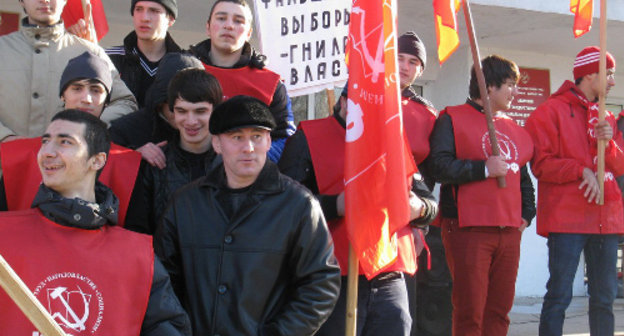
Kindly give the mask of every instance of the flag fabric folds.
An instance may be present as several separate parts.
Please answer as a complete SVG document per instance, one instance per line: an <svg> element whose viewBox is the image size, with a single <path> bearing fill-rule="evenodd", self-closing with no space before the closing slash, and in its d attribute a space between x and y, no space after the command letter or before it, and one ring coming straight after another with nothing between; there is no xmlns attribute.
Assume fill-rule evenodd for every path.
<svg viewBox="0 0 624 336"><path fill-rule="evenodd" d="M570 11L575 15L573 28L573 32L575 39L587 33L591 29L593 16L593 0L570 0Z"/></svg>
<svg viewBox="0 0 624 336"><path fill-rule="evenodd" d="M107 34L109 29L103 6L101 0L91 0L93 23L96 33L98 41L102 39ZM66 27L69 27L77 23L79 19L84 19L84 14L81 0L68 0L65 6L62 14L62 18Z"/></svg>
<svg viewBox="0 0 624 336"><path fill-rule="evenodd" d="M461 0L433 0L434 18L440 64L444 63L452 53L456 50L459 45L459 37L458 33L456 15L461 5Z"/></svg>
<svg viewBox="0 0 624 336"><path fill-rule="evenodd" d="M348 47L349 63L347 125L345 153L345 219L350 243L359 259L360 265L369 280L397 259L396 231L409 221L408 193L409 189L408 178L415 170L415 165L406 147L399 101L396 40L396 0L353 0Z"/></svg>

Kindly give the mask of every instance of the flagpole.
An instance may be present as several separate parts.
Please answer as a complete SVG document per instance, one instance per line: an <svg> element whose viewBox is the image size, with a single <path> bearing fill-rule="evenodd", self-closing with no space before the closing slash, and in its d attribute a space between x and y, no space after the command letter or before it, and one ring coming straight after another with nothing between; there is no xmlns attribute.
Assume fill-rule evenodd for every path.
<svg viewBox="0 0 624 336"><path fill-rule="evenodd" d="M600 48L599 71L600 90L599 97L599 121L601 122L605 120L605 101L607 80L606 77L606 44L607 22L606 12L607 4L607 0L600 0L600 34L599 38ZM597 175L600 191L599 204L604 205L604 186L605 164L605 156L606 140L598 139L597 160Z"/></svg>
<svg viewBox="0 0 624 336"><path fill-rule="evenodd" d="M0 254L0 286L6 291L9 296L25 315L41 333L47 336L67 336L50 315L2 256Z"/></svg>
<svg viewBox="0 0 624 336"><path fill-rule="evenodd" d="M469 4L469 0L463 0L464 15L471 47L472 54L474 65L474 69L477 77L481 100L483 101L483 105L492 151L492 155L496 156L500 155L500 150L498 145L491 107L490 100L487 91L486 83L481 65L481 61L478 46L475 35L475 31ZM506 181L504 175L497 178L499 188L506 188Z"/></svg>
<svg viewBox="0 0 624 336"><path fill-rule="evenodd" d="M347 289L346 317L345 336L355 336L357 329L357 312L358 290L359 264L358 258L351 244L349 244L349 257L348 266Z"/></svg>

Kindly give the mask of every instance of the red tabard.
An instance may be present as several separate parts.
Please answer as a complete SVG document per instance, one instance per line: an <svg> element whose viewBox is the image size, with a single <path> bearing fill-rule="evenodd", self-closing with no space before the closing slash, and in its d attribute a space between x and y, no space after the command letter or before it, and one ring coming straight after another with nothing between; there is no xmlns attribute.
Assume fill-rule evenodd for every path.
<svg viewBox="0 0 624 336"><path fill-rule="evenodd" d="M37 154L41 146L41 137L4 142L0 146L0 159L3 171L8 210L24 210L30 208L42 180L37 161ZM111 147L106 165L99 177L99 181L111 188L119 200L118 225L123 226L125 222L125 218L140 165L141 157L140 153L111 143Z"/></svg>
<svg viewBox="0 0 624 336"><path fill-rule="evenodd" d="M107 226L97 230L87 230L63 226L50 221L41 214L37 208L21 211L0 213L0 253L7 261L54 319L68 335L80 336L115 335L139 335L146 310L152 283L154 255L152 247L151 237L116 227ZM0 291L0 330L2 335L25 336L40 335L35 328L4 291Z"/></svg>
<svg viewBox="0 0 624 336"><path fill-rule="evenodd" d="M430 149L429 142L429 137L433 129L436 119L436 111L422 104L416 102L404 96L401 101L402 106L404 127L415 162L419 165L429 154Z"/></svg>
<svg viewBox="0 0 624 336"><path fill-rule="evenodd" d="M280 80L280 76L270 70L253 68L249 66L238 68L222 68L208 65L204 63L204 66L207 72L213 75L218 79L223 91L224 98L227 99L237 95L246 95L254 97L262 101L267 105L271 104L275 90Z"/></svg>
<svg viewBox="0 0 624 336"><path fill-rule="evenodd" d="M529 161L533 154L533 143L528 133L511 119L499 113L494 119L499 146L503 157L510 167L506 176L507 188L499 188L496 179L490 178L483 180L460 185L457 197L459 227L478 226L504 226L519 227L522 223L521 210L522 206L520 184L521 174L520 169ZM459 106L447 107L446 111L452 119L454 133L457 158L467 160L486 160L491 154L490 140L484 115L469 105L465 104Z"/></svg>
<svg viewBox="0 0 624 336"><path fill-rule="evenodd" d="M300 122L299 126L305 133L313 163L315 175L320 194L336 195L344 191L344 174L345 140L346 131L332 115L327 118ZM397 232L398 250L398 259L381 272L401 271L406 273L415 274L417 268L414 238L410 226L406 222L406 226ZM348 271L348 258L349 244L345 222L343 217L328 222L334 243L334 252L341 268L342 275L346 275ZM360 267L359 274L364 274Z"/></svg>

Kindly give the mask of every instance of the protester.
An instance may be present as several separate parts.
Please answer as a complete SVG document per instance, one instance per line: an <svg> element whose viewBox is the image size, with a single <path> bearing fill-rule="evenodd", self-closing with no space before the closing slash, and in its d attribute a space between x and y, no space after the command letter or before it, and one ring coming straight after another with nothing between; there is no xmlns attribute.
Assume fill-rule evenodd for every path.
<svg viewBox="0 0 624 336"><path fill-rule="evenodd" d="M69 61L62 74L59 87L59 95L67 109L76 109L92 115L99 118L111 96L112 80L109 64L101 58L89 52L85 52ZM36 156L41 144L41 137L34 137L7 142L0 145L0 157L4 174L0 184L0 210L22 210L30 208L41 182L41 176L37 163ZM134 196L133 192L140 162L140 157L139 153L112 143L106 166L99 177L99 181L111 188L119 199L118 224L123 226L126 221L127 215L134 220L140 221L144 215L140 208L134 206L130 207L130 201Z"/></svg>
<svg viewBox="0 0 624 336"><path fill-rule="evenodd" d="M7 84L0 87L0 141L12 140L18 137L29 137L42 136L52 116L61 109L61 102L57 95L59 80L68 60L89 51L104 59L110 66L111 76L113 80L110 103L102 114L102 120L107 122L136 110L135 99L125 85L102 48L66 32L60 17L66 1L48 1L44 3L38 0L19 0L27 16L23 20L19 31L0 37L0 78Z"/></svg>
<svg viewBox="0 0 624 336"><path fill-rule="evenodd" d="M122 146L135 149L141 153L143 159L150 164L162 169L166 166L166 159L162 148L168 141L173 139L178 135L173 120L173 114L167 101L167 90L169 83L176 73L187 68L198 68L203 69L202 63L193 56L177 53L169 53L162 57L154 82L146 94L146 107L112 122L110 132L113 142Z"/></svg>
<svg viewBox="0 0 624 336"><path fill-rule="evenodd" d="M617 293L617 260L618 236L624 233L622 198L614 177L624 174L624 159L622 134L618 130L613 115L607 111L606 120L598 123L598 99L600 92L599 63L600 51L599 47L586 47L576 55L573 71L575 82L565 81L562 86L533 112L526 122L526 129L531 135L535 144L535 156L531 162L531 168L538 181L538 201L537 232L548 239L550 276L546 286L547 290L542 307L539 331L540 336L561 335L565 317L565 312L572 298L572 286L581 255L584 251L589 298L589 323L591 336L614 335L613 303ZM606 140L604 192L604 205L598 205L600 192L596 176L597 168L597 140ZM615 85L615 59L608 52L606 57L607 91Z"/></svg>
<svg viewBox="0 0 624 336"><path fill-rule="evenodd" d="M520 253L520 244L522 232L529 224L535 215L534 190L526 165L533 154L533 146L530 136L511 119L501 112L509 109L517 90L519 71L516 63L493 54L481 61L501 155L492 155L487 126L483 111L484 101L479 91L475 70L471 72L469 91L470 97L463 105L446 107L437 120L431 138L430 171L435 180L442 184L440 194L442 238L453 283L452 294L453 311L452 315L453 335L505 336L510 325L508 314L513 304ZM499 176L505 179L507 186L503 189L496 184Z"/></svg>
<svg viewBox="0 0 624 336"><path fill-rule="evenodd" d="M209 124L214 150L222 156L223 164L219 165L204 177L182 188L175 194L166 210L155 237L155 249L172 278L173 286L191 317L194 335L313 335L330 314L337 299L340 283L340 271L333 255L333 244L319 204L307 190L279 172L275 164L266 159L271 141L270 132L276 125L268 107L257 99L246 96L235 96L217 106L211 116Z"/></svg>
<svg viewBox="0 0 624 336"><path fill-rule="evenodd" d="M0 213L0 252L63 330L68 334L93 333L111 335L191 335L188 317L175 296L166 272L154 255L150 237L125 230L116 226L118 200L109 188L96 181L96 176L106 163L110 144L105 124L96 117L78 110L64 110L55 116L43 135L37 159L43 179L33 205L35 209ZM0 290L0 330L7 335L40 335L5 292Z"/></svg>
<svg viewBox="0 0 624 336"><path fill-rule="evenodd" d="M136 98L140 108L146 107L146 92L154 80L160 61L166 53L182 51L167 30L174 24L178 13L177 0L132 0L130 12L133 19L134 30L124 38L123 45L109 48L105 51L121 74L121 78L132 92Z"/></svg>
<svg viewBox="0 0 624 336"><path fill-rule="evenodd" d="M333 116L317 120L302 121L297 132L288 140L279 164L280 170L286 175L300 182L314 193L320 202L326 218L329 224L336 247L335 252L341 268L343 286L336 307L326 323L322 326L317 335L345 335L346 297L346 277L348 269L348 241L344 216L344 175L345 120L347 112L347 86L335 106ZM417 174L410 198L411 216L412 222L407 222L398 233L398 260L370 281L366 279L361 269L358 282L357 335L409 335L412 323L410 315L406 284L403 272L413 275L416 270L416 256L414 237L421 235L417 228L423 228L434 219L437 213L437 204L421 177ZM331 183L337 181L341 183Z"/></svg>
<svg viewBox="0 0 624 336"><path fill-rule="evenodd" d="M212 148L211 140L212 136L209 131L209 120L214 107L222 101L222 92L219 84L215 77L207 73L203 69L189 68L181 71L171 80L168 91L169 108L173 111L175 125L179 131L179 135L162 148L167 162L164 169L145 164L141 169L140 179L143 185L144 198L143 207L147 214L147 223L136 223L142 226L129 228L144 233L154 234L157 222L164 211L169 199L178 188L208 174L221 161Z"/></svg>
<svg viewBox="0 0 624 336"><path fill-rule="evenodd" d="M265 56L257 53L248 42L252 33L252 14L249 4L244 0L217 0L211 8L206 27L208 38L190 48L191 53L198 57L204 64L206 71L212 74L219 80L226 98L238 95L247 95L255 97L270 106L270 110L276 122L276 128L271 132L272 144L271 149L268 154L269 159L274 162L278 161L284 146L286 138L295 132L294 118L292 112L290 99L279 75L265 68Z"/></svg>

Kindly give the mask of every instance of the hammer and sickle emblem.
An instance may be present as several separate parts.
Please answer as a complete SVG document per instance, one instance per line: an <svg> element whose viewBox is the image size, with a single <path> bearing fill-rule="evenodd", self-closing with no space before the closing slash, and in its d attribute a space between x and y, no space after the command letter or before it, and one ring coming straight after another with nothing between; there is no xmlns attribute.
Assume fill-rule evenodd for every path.
<svg viewBox="0 0 624 336"><path fill-rule="evenodd" d="M360 44L361 48L357 48L367 64L371 68L372 74L371 82L375 83L378 81L380 74L385 73L385 66L383 62L384 45L383 26L382 24L368 33L365 29L365 25L366 11L359 7L353 7L352 14L361 14L359 31L360 39L360 43L354 43L354 45ZM375 30L380 30L380 35L378 44L374 59L367 45L366 38Z"/></svg>
<svg viewBox="0 0 624 336"><path fill-rule="evenodd" d="M78 286L84 305L84 312L83 317L79 318L76 313L71 307L65 298L63 294L66 292L67 288L63 287L56 287L49 296L54 300L59 300L63 305L66 309L70 316L73 321L73 323L69 321L59 312L55 312L52 316L53 319L58 319L61 323L70 328L77 331L82 331L86 329L85 323L88 318L89 314L89 304L87 300L86 296Z"/></svg>

